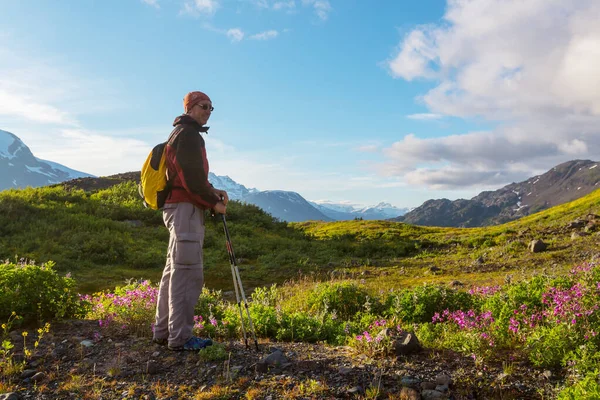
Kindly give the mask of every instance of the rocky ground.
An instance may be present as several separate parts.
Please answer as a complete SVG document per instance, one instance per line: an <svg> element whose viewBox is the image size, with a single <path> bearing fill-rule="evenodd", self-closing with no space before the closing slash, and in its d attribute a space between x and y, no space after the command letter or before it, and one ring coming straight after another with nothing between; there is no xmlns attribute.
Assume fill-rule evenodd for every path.
<svg viewBox="0 0 600 400"><path fill-rule="evenodd" d="M165 347L154 344L147 338L101 334L96 321L76 320L53 325L31 357L22 373L0 383L1 391L14 393L1 395L0 399L336 399L545 399L555 397L556 387L561 384L557 375L550 371L536 370L523 361L480 365L473 358L449 352L438 352L424 349L413 355L373 359L357 353L351 347L331 347L323 344L259 342L259 351L248 349L240 342L221 343L226 351L222 360L210 361L197 352L172 352ZM23 337L20 331L11 333L16 361L23 359ZM28 334L28 348L33 348L35 330Z"/></svg>

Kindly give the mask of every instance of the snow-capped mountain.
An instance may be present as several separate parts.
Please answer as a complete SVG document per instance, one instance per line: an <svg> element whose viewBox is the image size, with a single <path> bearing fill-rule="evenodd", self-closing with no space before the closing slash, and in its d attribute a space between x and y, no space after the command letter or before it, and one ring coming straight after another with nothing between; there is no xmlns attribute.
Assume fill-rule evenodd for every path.
<svg viewBox="0 0 600 400"><path fill-rule="evenodd" d="M363 217L363 219L385 219L394 218L404 214L410 210L406 208L399 208L385 202L381 202L374 206L368 206L356 211L355 213Z"/></svg>
<svg viewBox="0 0 600 400"><path fill-rule="evenodd" d="M319 200L321 201L309 202L317 209L327 216L335 220L350 220L360 218L367 220L386 219L394 218L405 214L410 209L399 208L391 205L391 204L382 202L374 206L360 207L359 206L346 203L337 203L329 201Z"/></svg>
<svg viewBox="0 0 600 400"><path fill-rule="evenodd" d="M12 188L23 188L28 186L35 187L58 183L68 180L83 177L89 177L93 175L74 170L57 163L36 158L25 144L15 135L6 131L0 130L0 172L0 190Z"/></svg>
<svg viewBox="0 0 600 400"><path fill-rule="evenodd" d="M242 201L258 206L275 217L288 222L295 222L311 220L320 220L329 221L333 220L322 213L314 207L300 195L296 192L276 190L269 190L267 191L257 191L246 196Z"/></svg>
<svg viewBox="0 0 600 400"><path fill-rule="evenodd" d="M242 200L250 194L259 192L254 188L248 189L243 185L236 182L228 176L218 176L211 172L209 172L208 178L210 183L215 187L224 190L228 193L228 197L233 200Z"/></svg>

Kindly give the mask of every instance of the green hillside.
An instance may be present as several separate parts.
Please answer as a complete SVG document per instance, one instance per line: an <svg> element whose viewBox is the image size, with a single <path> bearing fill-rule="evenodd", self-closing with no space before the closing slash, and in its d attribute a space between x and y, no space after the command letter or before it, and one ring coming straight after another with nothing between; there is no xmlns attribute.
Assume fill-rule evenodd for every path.
<svg viewBox="0 0 600 400"><path fill-rule="evenodd" d="M561 399L600 398L598 380L600 346L600 267L595 260L600 236L596 235L600 191L578 200L501 226L468 229L420 227L385 221L312 222L289 224L278 222L256 207L233 202L228 209L228 222L250 303L249 309L258 338L265 349L273 343L293 349L308 345L299 353L314 355L317 348L325 365L336 363L342 351L348 351L347 363L370 365L386 386L374 382L365 389L364 399L401 398L409 375L403 368L414 364L418 374L429 371L429 383L435 380L440 365L448 365L454 384L451 389L456 398L504 398ZM168 398L172 376L167 369L149 378L147 360L158 356L166 364L176 359L149 344L158 290L156 285L163 266L168 237L159 212L142 208L134 182L125 182L91 192L61 186L0 192L0 259L0 309L3 349L0 353L0 391L19 390L36 395L47 391L58 398L72 398L74 392L86 398L122 398L119 370L138 360L147 367L125 379L141 392ZM220 219L208 216L205 259L207 284L196 306L194 333L220 341L201 357L218 362L231 358L249 375L231 381L228 362L219 367L220 379L200 378L210 391L185 386L185 377L177 381L182 398L255 398L265 390L277 398L344 398L354 378L322 373L307 384L303 377L300 360L289 373L290 385L272 384L268 377L258 381L248 378L255 375L256 357L238 345L243 320L231 299L231 278ZM84 341L78 335L70 363L68 354L38 368L47 373L53 387L22 382L20 377L35 360L53 353L55 343L41 338L46 334L58 335L57 343L66 343L89 322L86 337L93 338L94 369L82 361ZM414 332L422 348L409 358L397 352L399 337ZM531 253L527 245L534 239L545 241L547 250ZM126 341L124 362L114 358L116 344ZM11 329L21 326L40 328L19 334ZM32 349L26 338L29 333L36 338Z"/></svg>
<svg viewBox="0 0 600 400"><path fill-rule="evenodd" d="M597 236L591 235L571 241L571 230L566 226L572 221L598 211L600 207L600 192L596 191L583 198L504 225L480 228L443 228L421 227L386 221L313 222L286 224L275 220L255 206L232 202L228 209L228 222L236 254L245 279L250 287L279 283L294 277L299 273L326 276L332 272L343 274L362 274L368 283L379 286L383 280L388 285L401 286L424 282L448 282L456 280L475 283L502 281L507 274L517 271L534 273L539 268L566 268L589 257L597 242ZM90 192L61 186L0 192L0 258L14 261L21 258L43 262L54 260L59 271L72 273L83 292L111 288L129 278L158 280L164 263L168 234L163 224L160 212L146 209L140 203L135 182L124 182L103 190ZM231 278L220 219L207 215L207 232L205 244L206 283L208 287L228 290ZM541 239L548 244L548 251L533 254L526 250L531 239Z"/></svg>

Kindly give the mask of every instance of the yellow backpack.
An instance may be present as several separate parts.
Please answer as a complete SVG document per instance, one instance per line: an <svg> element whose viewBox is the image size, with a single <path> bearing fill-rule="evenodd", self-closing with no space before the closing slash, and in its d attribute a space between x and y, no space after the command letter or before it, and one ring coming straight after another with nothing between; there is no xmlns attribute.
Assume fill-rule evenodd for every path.
<svg viewBox="0 0 600 400"><path fill-rule="evenodd" d="M155 146L149 154L141 170L141 181L138 188L141 197L145 206L152 209L158 210L162 209L171 190L171 183L167 179L166 148L166 141Z"/></svg>

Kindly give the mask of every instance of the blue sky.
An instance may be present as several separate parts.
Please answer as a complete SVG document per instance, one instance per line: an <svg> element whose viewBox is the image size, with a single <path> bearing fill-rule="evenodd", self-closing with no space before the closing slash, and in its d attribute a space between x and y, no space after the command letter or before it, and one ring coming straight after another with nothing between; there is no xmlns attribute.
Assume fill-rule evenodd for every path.
<svg viewBox="0 0 600 400"><path fill-rule="evenodd" d="M99 176L139 169L149 149L169 135L173 118L182 112L182 99L187 91L202 90L212 98L215 107L206 144L212 171L250 187L296 191L309 200L326 200L367 205L385 201L400 207L414 207L431 198L463 198L541 173L561 162L579 158L598 159L600 104L600 31L594 18L600 17L598 1L485 0L369 1L347 0L131 0L91 1L0 0L0 127L19 136L36 156Z"/></svg>

